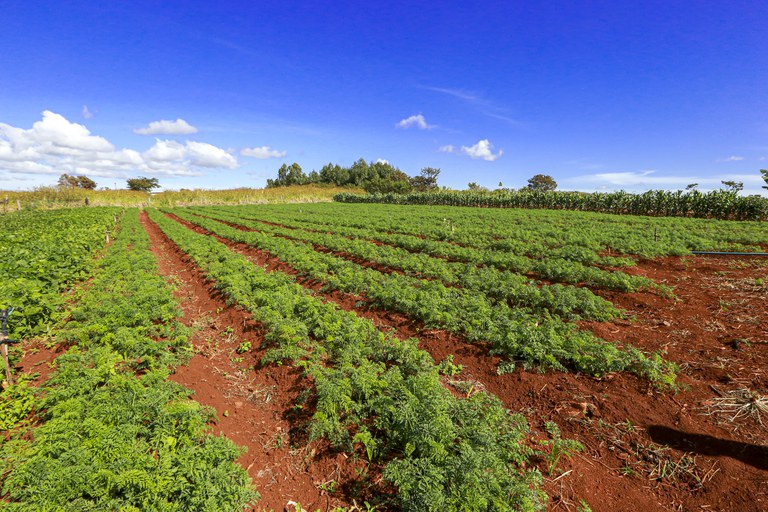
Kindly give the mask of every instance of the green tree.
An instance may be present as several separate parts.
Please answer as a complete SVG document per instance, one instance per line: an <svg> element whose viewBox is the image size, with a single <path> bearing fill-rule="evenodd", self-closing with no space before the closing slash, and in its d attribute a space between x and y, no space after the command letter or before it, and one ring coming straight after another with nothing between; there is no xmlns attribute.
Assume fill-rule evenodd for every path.
<svg viewBox="0 0 768 512"><path fill-rule="evenodd" d="M532 190L545 191L554 191L557 187L557 183L551 176L543 174L537 174L529 179L528 182L527 188Z"/></svg>
<svg viewBox="0 0 768 512"><path fill-rule="evenodd" d="M58 181L58 186L61 188L80 188L84 189L91 190L96 189L97 183L86 176L71 176L67 174L62 174Z"/></svg>
<svg viewBox="0 0 768 512"><path fill-rule="evenodd" d="M267 182L267 188L295 185L299 185L306 184L308 180L307 176L303 171L299 164L294 162L291 165L283 164L278 171L278 176L276 180L268 179Z"/></svg>
<svg viewBox="0 0 768 512"><path fill-rule="evenodd" d="M763 176L762 177L764 181L765 181L767 185L761 188L768 189L768 170L766 169L761 169L760 171Z"/></svg>
<svg viewBox="0 0 768 512"><path fill-rule="evenodd" d="M738 182L731 180L724 180L720 182L727 187L727 192L737 193L741 191L744 187L743 182Z"/></svg>
<svg viewBox="0 0 768 512"><path fill-rule="evenodd" d="M157 178L149 178L140 176L136 178L130 179L127 180L127 185L130 190L138 191L151 192L152 189L161 187L160 186Z"/></svg>
<svg viewBox="0 0 768 512"><path fill-rule="evenodd" d="M441 171L439 168L423 167L419 176L412 177L410 181L412 186L419 191L425 191L437 188L437 179Z"/></svg>

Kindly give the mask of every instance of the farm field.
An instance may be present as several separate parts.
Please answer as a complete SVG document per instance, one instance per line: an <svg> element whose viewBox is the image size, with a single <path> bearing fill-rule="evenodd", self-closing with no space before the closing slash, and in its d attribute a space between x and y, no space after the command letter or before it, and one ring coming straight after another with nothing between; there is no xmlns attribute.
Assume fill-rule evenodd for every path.
<svg viewBox="0 0 768 512"><path fill-rule="evenodd" d="M11 353L17 382L0 394L0 419L7 431L1 453L3 510L31 510L63 503L145 510L278 510L624 510L730 510L766 510L768 496L768 257L692 256L691 251L766 252L768 228L764 222L638 217L563 211L330 203L326 204L207 206L138 209L96 208L7 214L1 233L0 275L15 285L0 294L0 308L19 306L9 322L11 335L23 340ZM127 424L112 440L109 419L117 410L84 404L122 403ZM82 465L80 482L61 481L61 461ZM66 441L79 420L81 444ZM126 445L144 456L125 464ZM102 465L83 462L97 452Z"/></svg>

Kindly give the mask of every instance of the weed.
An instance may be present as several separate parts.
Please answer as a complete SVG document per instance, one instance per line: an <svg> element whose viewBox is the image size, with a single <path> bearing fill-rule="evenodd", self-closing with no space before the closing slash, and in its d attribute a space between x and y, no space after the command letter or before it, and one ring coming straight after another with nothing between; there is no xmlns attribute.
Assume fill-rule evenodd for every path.
<svg viewBox="0 0 768 512"><path fill-rule="evenodd" d="M560 428L556 423L550 421L545 423L545 429L552 439L540 441L541 445L549 447L549 453L545 454L547 465L548 475L552 475L562 457L570 458L574 453L584 451L584 446L576 440L562 438Z"/></svg>

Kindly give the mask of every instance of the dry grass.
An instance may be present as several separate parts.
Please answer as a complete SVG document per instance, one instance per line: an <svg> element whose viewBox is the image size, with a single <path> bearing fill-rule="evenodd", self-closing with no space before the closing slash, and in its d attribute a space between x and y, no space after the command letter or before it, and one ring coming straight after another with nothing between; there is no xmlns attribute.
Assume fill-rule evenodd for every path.
<svg viewBox="0 0 768 512"><path fill-rule="evenodd" d="M318 185L306 185L265 189L245 188L222 190L193 189L169 190L154 194L125 190L91 190L50 187L39 187L29 191L0 191L0 213L7 213L22 209L52 209L85 206L110 206L133 207L158 206L165 207L196 205L226 205L313 202L329 202L335 194L342 192L364 193L358 189L322 186Z"/></svg>
<svg viewBox="0 0 768 512"><path fill-rule="evenodd" d="M761 425L765 427L764 418L768 417L768 397L762 395L746 388L742 388L723 393L723 396L710 400L706 408L706 414L711 415L723 415L728 417L729 421L733 423L740 419L749 418L755 419Z"/></svg>

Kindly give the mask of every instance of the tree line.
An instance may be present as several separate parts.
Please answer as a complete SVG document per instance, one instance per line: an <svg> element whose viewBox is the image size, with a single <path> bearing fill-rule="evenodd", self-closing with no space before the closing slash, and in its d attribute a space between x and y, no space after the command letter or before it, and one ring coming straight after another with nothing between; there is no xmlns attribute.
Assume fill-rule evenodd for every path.
<svg viewBox="0 0 768 512"><path fill-rule="evenodd" d="M437 188L437 179L440 173L440 169L429 167L422 168L420 174L416 176L410 176L387 162L380 161L369 163L361 158L348 167L330 163L324 166L318 171L314 170L306 174L298 163L284 164L279 168L277 179L267 179L267 188L281 187L294 185L325 184L343 187L350 186L361 188L370 193L407 193L413 191L429 191Z"/></svg>

